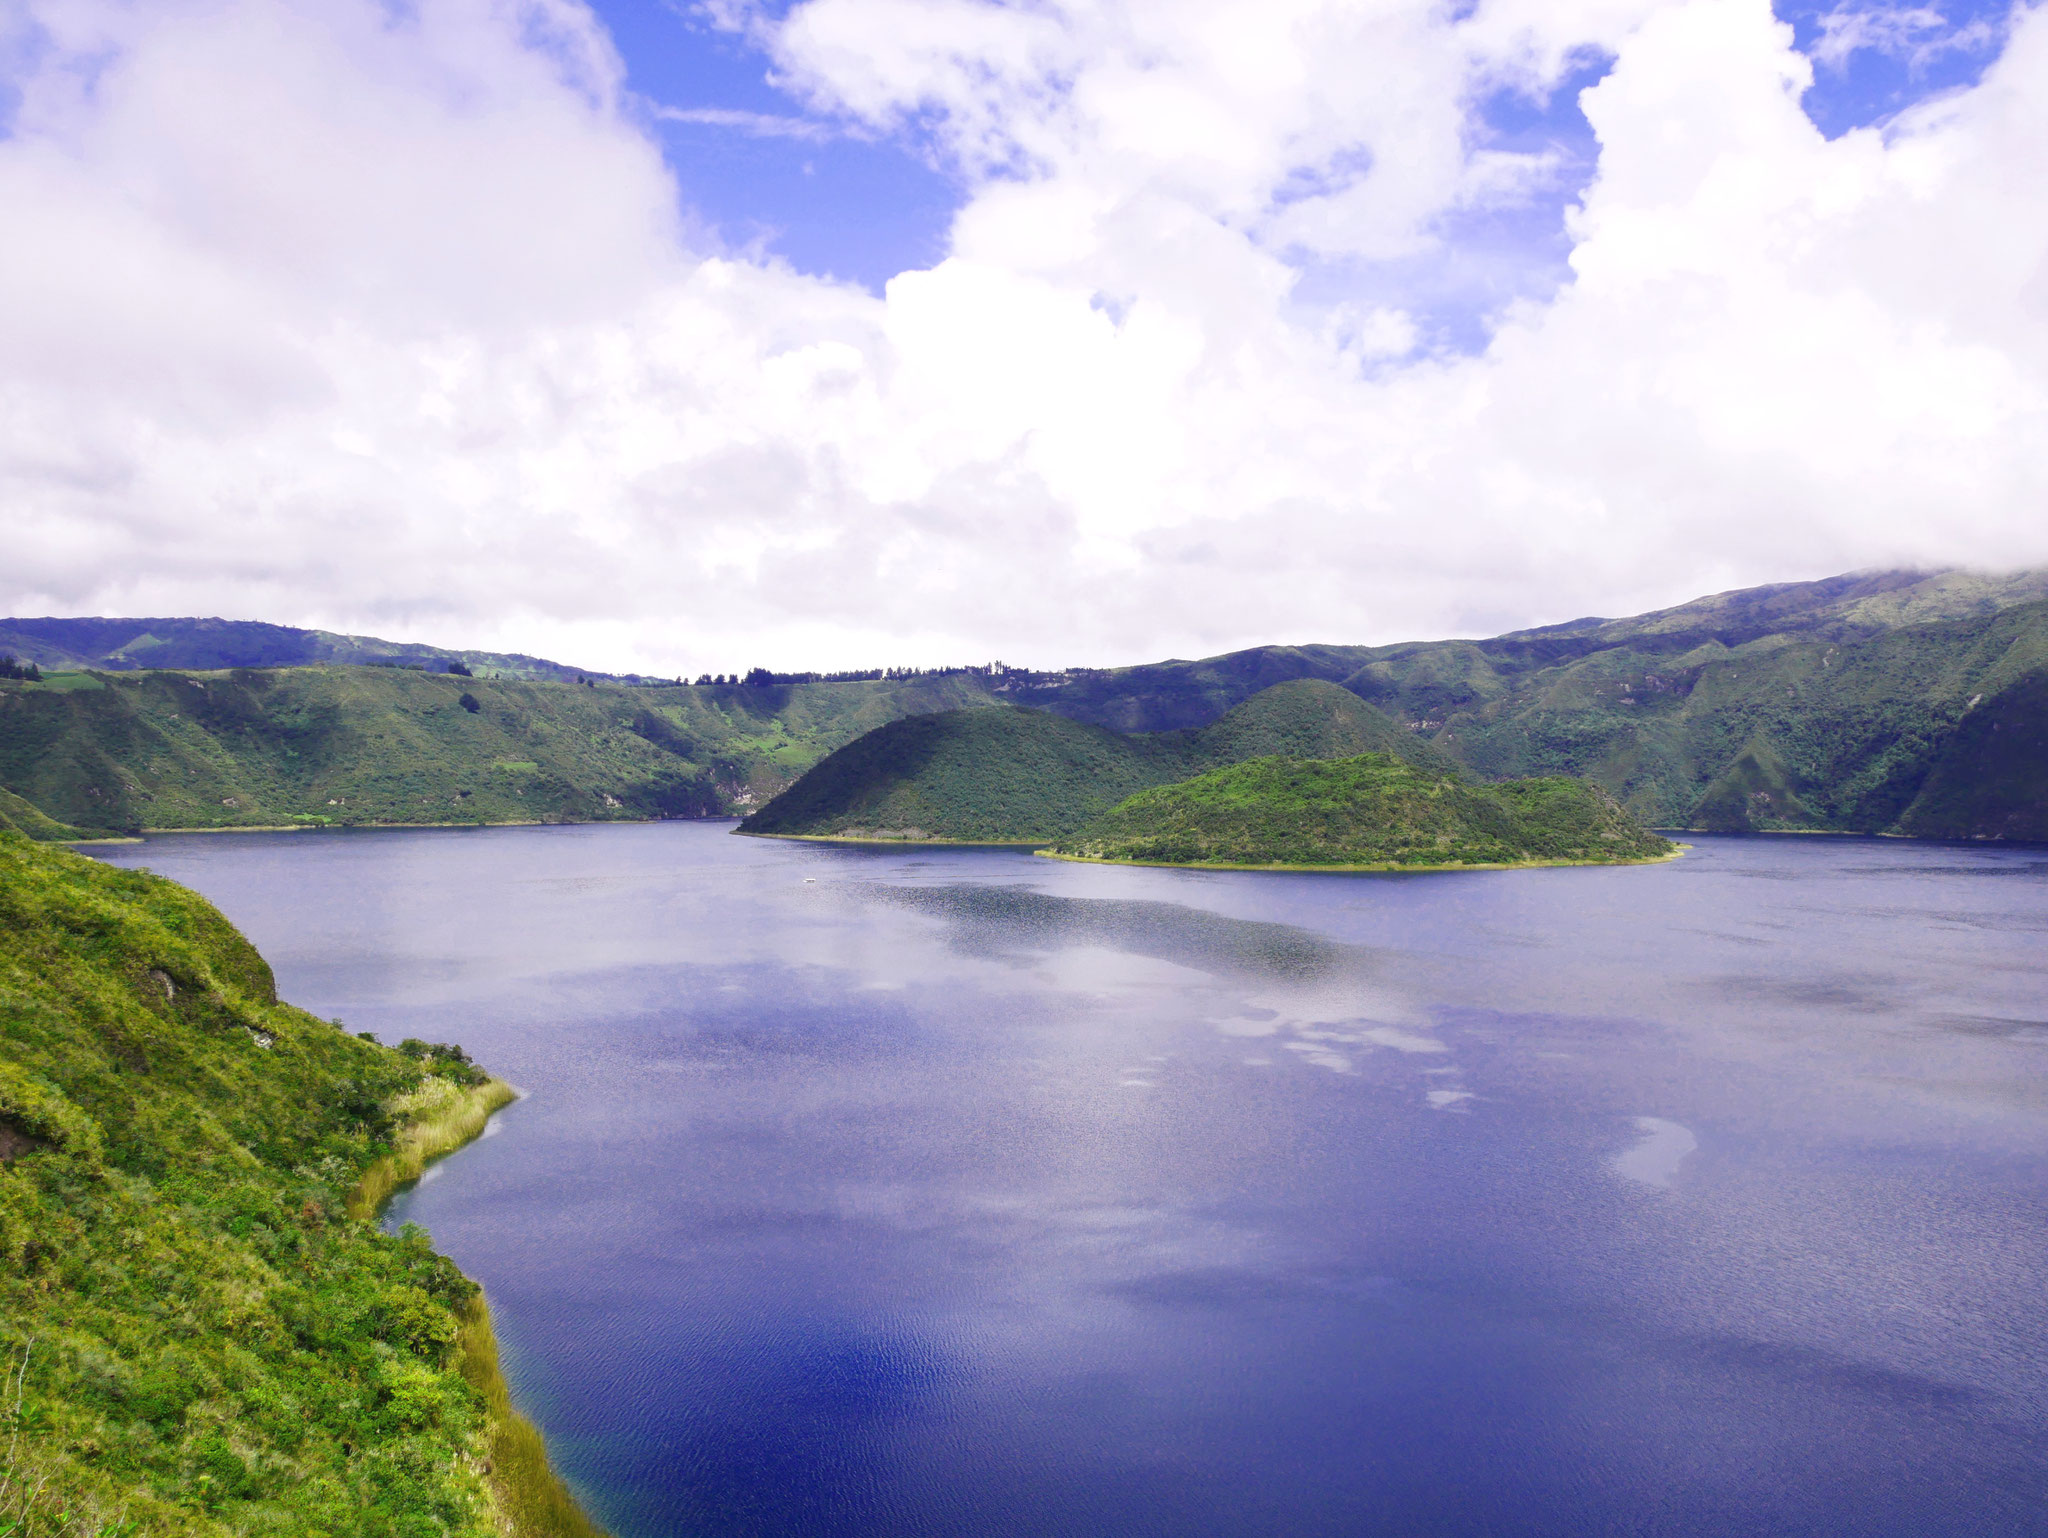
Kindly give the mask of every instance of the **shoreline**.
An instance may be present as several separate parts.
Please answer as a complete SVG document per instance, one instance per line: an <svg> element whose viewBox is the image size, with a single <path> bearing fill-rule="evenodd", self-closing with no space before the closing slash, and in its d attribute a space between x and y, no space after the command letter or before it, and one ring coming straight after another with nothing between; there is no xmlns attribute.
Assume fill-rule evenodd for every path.
<svg viewBox="0 0 2048 1538"><path fill-rule="evenodd" d="M1048 849L1034 849L1034 856L1076 863L1230 873L1243 872L1278 872L1346 874L1437 874L1467 872L1569 868L1625 868L1664 864L1683 858L1691 846L1683 845L1669 854L1626 860L1540 860L1488 863L1405 864L1389 862L1362 864L1238 864L1129 860L1071 855Z"/></svg>
<svg viewBox="0 0 2048 1538"><path fill-rule="evenodd" d="M37 840L60 845L139 843L152 836L171 835L351 831L355 830L466 829L533 827L645 826L669 822L708 823L741 820L743 813L722 813L703 818L613 817L586 819L552 819L540 818L419 822L371 821L339 821L263 825L241 824L173 827L145 827L133 834L94 835L82 838ZM749 835L765 837L805 837L801 835Z"/></svg>
<svg viewBox="0 0 2048 1538"><path fill-rule="evenodd" d="M514 1538L608 1538L585 1513L548 1460L544 1438L538 1427L515 1409L503 1372L487 1299L480 1285L468 1305L458 1312L458 1371L486 1403L482 1470L497 1524ZM396 1148L364 1169L344 1202L348 1217L374 1223L395 1193L417 1181L429 1165L478 1139L494 1113L520 1098L520 1091L493 1077L462 1094L453 1105L425 1119L408 1123L399 1133Z"/></svg>
<svg viewBox="0 0 2048 1538"><path fill-rule="evenodd" d="M743 836L797 842L864 845L884 848L933 846L937 847L1027 849L1037 851L1043 840L978 840L931 838L892 838L884 836L860 836L836 834L807 834L756 832L734 829Z"/></svg>
<svg viewBox="0 0 2048 1538"><path fill-rule="evenodd" d="M613 817L586 819L546 818L420 822L370 821L252 825L248 824L143 828L135 834L96 834L87 837L33 840L68 847L135 844L160 835L234 834L535 827L643 826L666 822L708 823L744 821L745 813L733 812L704 817ZM1548 861L1485 865L1409 866L1397 865L1306 865L1210 866L1176 865L1171 862L1092 860L1082 856L1049 856L1084 863L1143 865L1165 868L1237 870L1324 870L1353 872L1485 870L1658 863L1674 856L1635 861ZM1840 838L1876 838L1915 843L2028 846L2041 841L1976 835L1921 835L1890 831L1790 828L1727 830L1684 827L1670 831L1734 837ZM1044 853L1044 839L964 839L755 832L734 828L746 837L806 843L855 845L885 848L930 846L939 847L1023 849Z"/></svg>

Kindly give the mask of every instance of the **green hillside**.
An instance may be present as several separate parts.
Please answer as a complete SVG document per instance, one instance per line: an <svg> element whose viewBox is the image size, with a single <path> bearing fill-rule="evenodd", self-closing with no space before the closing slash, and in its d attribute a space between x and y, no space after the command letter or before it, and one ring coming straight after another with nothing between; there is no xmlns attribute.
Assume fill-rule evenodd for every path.
<svg viewBox="0 0 2048 1538"><path fill-rule="evenodd" d="M1484 639L1407 642L1381 646L1266 646L1205 659L1017 676L996 685L997 697L1128 732L1148 732L1202 725L1265 688L1294 678L1317 678L1346 685L1405 723L1439 732L1452 717L1495 703L1529 706L1574 665L1600 659L1655 672L1658 662L1700 649L1728 651L1757 642L1812 641L1854 645L1903 627L1983 619L2016 605L2048 601L2048 569L1997 576L1952 571L1867 573L1721 593L1630 619L1586 619Z"/></svg>
<svg viewBox="0 0 2048 1538"><path fill-rule="evenodd" d="M829 755L788 789L740 824L740 832L788 836L1002 843L1034 841L1078 823L1170 773L1135 739L1043 712L986 707L915 716L886 725Z"/></svg>
<svg viewBox="0 0 2048 1538"><path fill-rule="evenodd" d="M0 678L0 784L58 821L96 832L137 828L637 818L747 813L867 731L906 717L981 705L1015 706L1135 737L1200 730L1280 683L1337 685L1385 714L1397 741L1363 740L1308 754L1297 742L1239 743L1209 759L1181 758L1173 778L1270 750L1304 757L1425 745L1486 780L1565 774L1595 779L1648 825L1728 829L1806 829L2048 840L2048 779L2023 744L2048 734L2048 575L1889 572L1744 590L1629 619L1589 619L1487 639L1348 646L1265 647L1202 660L1055 673L965 671L912 678L655 687L448 676L384 667L304 666L223 671L48 671L40 684ZM1080 803L1022 764L993 774L1010 809L988 818L960 811L970 778L940 762L922 788L945 804L903 803L880 824L1027 828L1044 825L1034 799L1048 796L1071 816ZM1152 748L1128 752L1048 727L1023 751L1052 764L1109 753L1157 784ZM932 728L845 769L867 778L899 751L947 756Z"/></svg>
<svg viewBox="0 0 2048 1538"><path fill-rule="evenodd" d="M38 841L60 841L80 838L80 830L52 820L25 799L0 788L0 829L18 832Z"/></svg>
<svg viewBox="0 0 2048 1538"><path fill-rule="evenodd" d="M1404 731L1355 696L1327 682L1301 679L1265 690L1204 728L1128 736L1038 710L979 707L892 722L832 754L740 826L742 832L783 836L1039 843L1076 829L1139 789L1185 778L1205 768L1265 754L1319 757L1370 751L1398 752L1451 775L1457 767L1436 748Z"/></svg>
<svg viewBox="0 0 2048 1538"><path fill-rule="evenodd" d="M385 1538L502 1534L506 1512L562 1501L544 1466L515 1456L533 1435L508 1417L476 1288L415 1229L386 1237L351 1199L360 1179L400 1152L419 1156L463 1140L508 1093L450 1047L384 1048L276 1000L270 968L216 910L182 887L0 832L0 1360L8 1386L0 1402L0 1533ZM590 1532L574 1517L517 1528L533 1534Z"/></svg>
<svg viewBox="0 0 2048 1538"><path fill-rule="evenodd" d="M1481 786L1421 769L1386 754L1372 753L1332 761L1261 757L1180 783L1143 790L1052 847L1052 853L1074 859L1218 867L1412 869L1543 864L1630 863L1670 857L1676 846L1644 830L1608 796L1583 780L1557 777Z"/></svg>
<svg viewBox="0 0 2048 1538"><path fill-rule="evenodd" d="M2048 572L1999 577L1890 572L1746 590L1627 620L1587 620L1485 640L1408 643L1380 648L1264 648L1198 662L1166 663L1009 683L1004 696L1125 730L1178 726L1240 700L1282 675L1336 680L1488 780L1568 773L1595 779L1646 824L1720 830L1787 829L1905 833L1926 836L2048 839L2048 774L2041 759L2005 745L2048 736Z"/></svg>
<svg viewBox="0 0 2048 1538"><path fill-rule="evenodd" d="M1489 779L1560 772L1584 774L1602 783L1646 823L1717 830L1786 829L1912 833L1925 836L2048 838L2048 774L2041 759L2005 752L2003 742L2041 739L2048 668L2048 604L2032 603L1973 618L1902 627L1851 642L1773 635L1732 647L1707 642L1675 655L1651 657L1623 648L1584 657L1518 689L1443 710L1432 736Z"/></svg>
<svg viewBox="0 0 2048 1538"><path fill-rule="evenodd" d="M762 803L826 752L890 719L982 698L972 678L943 677L861 683L647 688L461 677L362 667L309 667L204 673L156 672L48 675L42 684L0 680L0 785L56 819L90 830L632 819L721 815Z"/></svg>

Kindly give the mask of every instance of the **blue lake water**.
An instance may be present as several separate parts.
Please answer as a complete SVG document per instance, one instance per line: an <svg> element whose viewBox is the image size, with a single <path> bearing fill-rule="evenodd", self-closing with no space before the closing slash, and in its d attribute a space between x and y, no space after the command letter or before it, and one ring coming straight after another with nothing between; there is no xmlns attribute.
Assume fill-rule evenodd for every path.
<svg viewBox="0 0 2048 1538"><path fill-rule="evenodd" d="M2048 850L1708 837L1671 866L1401 877L1201 873L1077 866L996 850L867 850L732 838L725 823L639 826L160 838L106 856L156 869L212 896L271 957L286 996L353 1029L457 1041L529 1094L396 1205L488 1288L516 1390L575 1488L619 1537L998 1538L1002 1535L2048 1535Z"/></svg>

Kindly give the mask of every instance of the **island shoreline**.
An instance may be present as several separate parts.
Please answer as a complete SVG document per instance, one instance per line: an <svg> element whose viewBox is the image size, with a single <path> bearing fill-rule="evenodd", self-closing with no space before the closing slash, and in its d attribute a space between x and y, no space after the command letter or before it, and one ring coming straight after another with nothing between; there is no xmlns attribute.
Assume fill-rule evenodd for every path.
<svg viewBox="0 0 2048 1538"><path fill-rule="evenodd" d="M1422 874L1563 868L1621 868L1664 864L1683 858L1691 846L1682 845L1669 854L1622 860L1542 860L1484 863L1407 864L1388 862L1364 864L1235 864L1216 862L1178 862L1114 859L1066 854L1044 848L1033 850L1035 856L1075 863L1215 872L1278 872L1348 874Z"/></svg>
<svg viewBox="0 0 2048 1538"><path fill-rule="evenodd" d="M1044 841L1040 839L1024 840L974 840L931 838L902 838L874 837L831 834L805 834L750 831L737 828L733 831L748 837L796 842L859 845L886 848L911 847L932 847L1018 849L1037 851Z"/></svg>

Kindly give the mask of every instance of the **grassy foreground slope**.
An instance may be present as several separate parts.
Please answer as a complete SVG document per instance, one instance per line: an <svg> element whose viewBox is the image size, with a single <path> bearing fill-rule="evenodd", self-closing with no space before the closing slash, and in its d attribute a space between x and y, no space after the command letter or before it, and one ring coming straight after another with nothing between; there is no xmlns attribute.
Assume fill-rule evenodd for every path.
<svg viewBox="0 0 2048 1538"><path fill-rule="evenodd" d="M1450 761L1348 692L1324 681L1297 680L1264 691L1204 728L1127 736L1047 712L1010 708L976 708L915 717L888 724L829 755L788 790L743 822L740 831L781 836L993 842L1041 842L1074 830L1141 788L1179 780L1208 767L1268 754L1314 757L1372 751L1399 752L1425 761L1440 772L1456 772Z"/></svg>
<svg viewBox="0 0 2048 1538"><path fill-rule="evenodd" d="M1676 846L1642 828L1610 797L1584 780L1556 777L1482 787L1420 769L1385 753L1330 760L1259 758L1179 783L1141 791L1054 847L1052 852L1075 859L1228 867L1426 868L1576 863L1627 863L1667 858Z"/></svg>
<svg viewBox="0 0 2048 1538"><path fill-rule="evenodd" d="M0 784L57 820L90 830L632 819L721 815L760 804L828 751L891 719L983 698L972 677L939 677L885 682L662 688L483 679L358 666L50 675L42 684L0 680Z"/></svg>
<svg viewBox="0 0 2048 1538"><path fill-rule="evenodd" d="M477 1289L415 1229L387 1237L350 1200L360 1180L386 1160L459 1142L506 1093L451 1048L379 1046L277 1001L269 966L214 908L182 887L0 832L0 1362L7 1375L0 1443L0 1533L391 1538L498 1535L519 1492L486 1467L517 1430L491 1403L495 1375ZM588 1533L578 1518L527 1531Z"/></svg>

